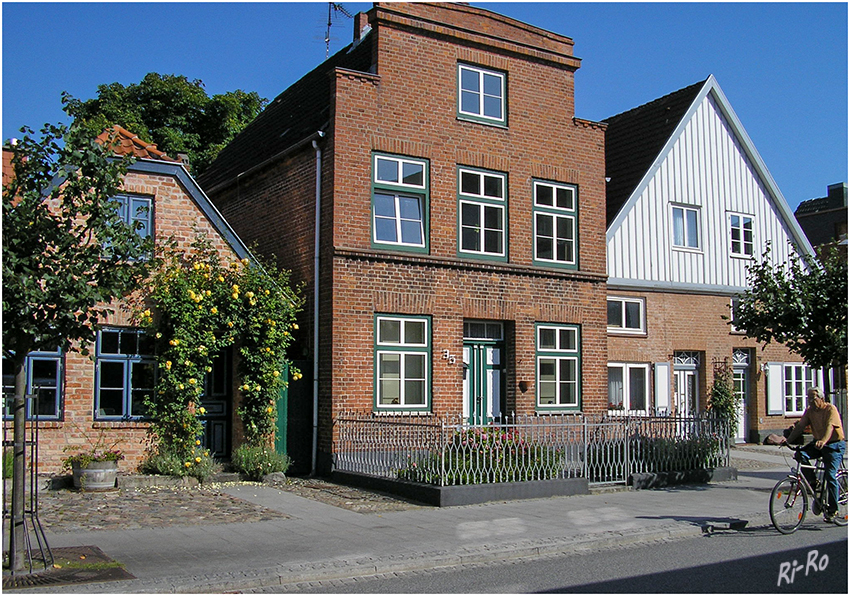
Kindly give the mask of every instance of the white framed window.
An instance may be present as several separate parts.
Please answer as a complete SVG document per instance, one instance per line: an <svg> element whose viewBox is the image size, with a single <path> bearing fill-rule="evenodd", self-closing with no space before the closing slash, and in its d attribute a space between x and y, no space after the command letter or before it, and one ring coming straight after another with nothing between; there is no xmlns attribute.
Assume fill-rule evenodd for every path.
<svg viewBox="0 0 850 596"><path fill-rule="evenodd" d="M427 161L408 158L375 154L373 162L372 220L372 243L379 246L385 245L414 250L427 251L428 173Z"/></svg>
<svg viewBox="0 0 850 596"><path fill-rule="evenodd" d="M614 412L644 412L648 410L649 400L649 364L608 363L608 410Z"/></svg>
<svg viewBox="0 0 850 596"><path fill-rule="evenodd" d="M505 257L506 253L505 231L506 227L506 174L482 171L465 168L458 168L459 236L459 253L490 257Z"/></svg>
<svg viewBox="0 0 850 596"><path fill-rule="evenodd" d="M405 317L385 315L378 315L375 324L375 363L376 410L413 410L420 411L430 409L430 363L431 359L430 322L429 317Z"/></svg>
<svg viewBox="0 0 850 596"><path fill-rule="evenodd" d="M575 186L534 180L533 186L534 202L534 219L535 261L566 266L572 268L577 267L577 190Z"/></svg>
<svg viewBox="0 0 850 596"><path fill-rule="evenodd" d="M735 317L734 313L740 302L740 299L736 297L732 297L730 300L729 311L729 321L730 333L739 334L743 334L744 330L739 329L735 324Z"/></svg>
<svg viewBox="0 0 850 596"><path fill-rule="evenodd" d="M580 405L580 338L579 327L575 325L560 325L538 324L536 329L537 399L537 411L546 411L570 409L578 409Z"/></svg>
<svg viewBox="0 0 850 596"><path fill-rule="evenodd" d="M696 250L700 249L700 212L698 208L679 206L672 206L673 230L673 246L680 248L694 249Z"/></svg>
<svg viewBox="0 0 850 596"><path fill-rule="evenodd" d="M146 416L145 398L152 394L156 380L156 365L152 338L139 329L102 329L98 335L96 361L95 419L136 419Z"/></svg>
<svg viewBox="0 0 850 596"><path fill-rule="evenodd" d="M467 118L482 122L506 125L506 77L505 73L466 64L458 64L458 115Z"/></svg>
<svg viewBox="0 0 850 596"><path fill-rule="evenodd" d="M621 333L641 334L646 332L645 319L645 302L642 298L608 297L607 302L607 322L608 332Z"/></svg>
<svg viewBox="0 0 850 596"><path fill-rule="evenodd" d="M729 216L730 251L733 256L750 257L754 255L754 229L752 216L732 213Z"/></svg>
<svg viewBox="0 0 850 596"><path fill-rule="evenodd" d="M816 370L804 364L786 364L783 367L783 377L785 408L786 415L802 415L806 408L806 391L811 387L816 386Z"/></svg>

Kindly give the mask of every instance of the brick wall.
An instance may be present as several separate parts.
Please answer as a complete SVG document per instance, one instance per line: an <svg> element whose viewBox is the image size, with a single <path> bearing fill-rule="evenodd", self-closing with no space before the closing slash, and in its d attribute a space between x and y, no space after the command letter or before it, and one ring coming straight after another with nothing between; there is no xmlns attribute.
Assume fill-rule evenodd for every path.
<svg viewBox="0 0 850 596"><path fill-rule="evenodd" d="M40 422L39 428L39 472L52 473L61 471L61 461L66 446L87 446L101 436L108 445L114 444L126 454L126 460L120 465L123 471L133 471L141 461L146 445L147 424L142 422L94 421L95 361L75 351L64 355L63 378L64 397L61 420ZM213 245L221 254L236 259L235 255L177 179L171 176L130 172L125 176L124 190L131 194L154 197L154 230L158 240L173 236L179 249L188 249L196 236L196 231L207 234ZM111 306L115 312L104 320L105 325L120 327L134 327L138 324L133 321L130 302L138 302L138 297L132 297L127 301L118 301ZM238 424L234 414L233 427L238 436ZM7 432L11 434L11 422L6 421ZM94 354L94 346L88 348ZM236 403L231 410L236 411Z"/></svg>
<svg viewBox="0 0 850 596"><path fill-rule="evenodd" d="M733 350L746 348L750 354L750 399L748 406L750 429L762 437L771 432L778 432L795 422L800 417L767 415L767 380L761 366L768 362L801 362L801 358L789 352L783 345L771 344L764 347L753 339L732 331L723 316L729 316L729 297L659 292L630 292L610 289L607 293L612 296L645 298L647 334L643 336L608 335L608 362L650 363L673 362L674 352L692 351L700 353L699 382L699 409L705 409L713 380L712 362L726 359L731 365Z"/></svg>

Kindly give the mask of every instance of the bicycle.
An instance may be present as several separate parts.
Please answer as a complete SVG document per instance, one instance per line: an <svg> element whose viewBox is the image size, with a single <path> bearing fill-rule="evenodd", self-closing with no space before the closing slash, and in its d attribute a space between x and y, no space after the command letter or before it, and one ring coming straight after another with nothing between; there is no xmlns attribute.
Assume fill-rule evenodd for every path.
<svg viewBox="0 0 850 596"><path fill-rule="evenodd" d="M792 467L791 472L787 477L777 482L770 494L770 520L775 528L783 534L793 534L804 523L809 507L809 495L812 499L812 513L817 515L826 510L827 494L823 461L819 457L816 465L804 465L795 456L796 468ZM839 526L847 526L847 471L843 458L835 475L838 480L838 508L834 521ZM802 472L805 468L813 469L820 484L819 491L815 490ZM785 445L798 455L802 447Z"/></svg>

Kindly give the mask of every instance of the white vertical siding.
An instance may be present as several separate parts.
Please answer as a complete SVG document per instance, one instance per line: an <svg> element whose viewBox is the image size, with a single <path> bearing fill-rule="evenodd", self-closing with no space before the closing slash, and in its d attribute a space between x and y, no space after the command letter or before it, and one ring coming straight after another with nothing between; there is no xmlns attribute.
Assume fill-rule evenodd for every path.
<svg viewBox="0 0 850 596"><path fill-rule="evenodd" d="M608 272L610 277L671 284L702 284L739 287L746 286L746 268L750 260L730 257L728 218L730 212L754 216L754 251L759 258L767 242L771 240L773 260L786 261L789 255L791 235L771 197L736 136L709 93L697 109L639 197L608 242ZM672 220L671 203L691 205L700 207L700 252L677 250L672 247Z"/></svg>

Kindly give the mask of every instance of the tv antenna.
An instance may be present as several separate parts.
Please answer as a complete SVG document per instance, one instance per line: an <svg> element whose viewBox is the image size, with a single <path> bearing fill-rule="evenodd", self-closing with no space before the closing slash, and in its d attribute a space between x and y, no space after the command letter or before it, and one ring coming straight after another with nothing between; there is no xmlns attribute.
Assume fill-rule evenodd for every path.
<svg viewBox="0 0 850 596"><path fill-rule="evenodd" d="M328 2L328 16L326 33L325 37L326 49L326 60L329 56L330 38L333 17L340 13L346 17L353 18L353 15L340 3Z"/></svg>

